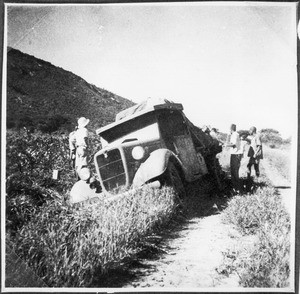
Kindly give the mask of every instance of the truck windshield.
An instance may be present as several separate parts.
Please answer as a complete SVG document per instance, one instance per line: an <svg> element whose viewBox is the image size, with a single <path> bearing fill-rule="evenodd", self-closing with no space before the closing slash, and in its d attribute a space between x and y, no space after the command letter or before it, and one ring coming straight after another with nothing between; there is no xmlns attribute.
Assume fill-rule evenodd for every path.
<svg viewBox="0 0 300 294"><path fill-rule="evenodd" d="M99 135L108 143L121 143L125 141L142 140L150 140L159 139L159 130L155 114L151 112L122 123L103 132Z"/></svg>

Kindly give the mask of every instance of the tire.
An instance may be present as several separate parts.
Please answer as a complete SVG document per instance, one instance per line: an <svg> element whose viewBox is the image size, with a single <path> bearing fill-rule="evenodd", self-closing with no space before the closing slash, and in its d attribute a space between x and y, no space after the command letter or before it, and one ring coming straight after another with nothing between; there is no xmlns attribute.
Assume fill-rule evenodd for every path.
<svg viewBox="0 0 300 294"><path fill-rule="evenodd" d="M172 187L179 198L184 198L186 195L186 191L179 173L178 170L174 164L175 163L169 162L167 169L165 173L165 183L163 183L167 186Z"/></svg>

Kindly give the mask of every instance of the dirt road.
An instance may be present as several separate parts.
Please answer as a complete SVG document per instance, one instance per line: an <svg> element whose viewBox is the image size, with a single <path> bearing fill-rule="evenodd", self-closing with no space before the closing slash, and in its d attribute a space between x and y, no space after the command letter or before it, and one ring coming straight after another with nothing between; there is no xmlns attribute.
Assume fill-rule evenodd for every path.
<svg viewBox="0 0 300 294"><path fill-rule="evenodd" d="M201 288L221 287L223 288L234 287L238 287L238 281L237 277L225 278L219 274L216 270L223 260L222 251L230 241L229 234L229 228L220 222L220 214L215 214L201 218L194 218L188 222L175 239L170 238L164 241L164 246L167 252L154 260L144 260L142 266L134 271L138 278L124 286L128 287L172 288L197 291Z"/></svg>
<svg viewBox="0 0 300 294"><path fill-rule="evenodd" d="M283 204L284 204L287 210L290 213L291 217L295 212L294 210L296 206L295 205L295 195L292 194L293 192L290 181L283 177L279 175L277 171L271 165L268 161L269 160L264 160L261 162L265 173L273 186L277 189L281 196Z"/></svg>
<svg viewBox="0 0 300 294"><path fill-rule="evenodd" d="M238 281L238 277L234 275L228 277L222 274L220 268L223 258L222 252L226 252L228 248L234 246L236 230L233 228L221 222L222 214L222 209L225 208L227 197L218 197L200 191L201 195L193 195L196 197L191 200L192 205L188 213L189 217L183 226L166 236L161 236L162 240L159 245L160 250L164 252L156 255L151 258L139 260L139 265L130 270L133 278L122 286L125 288L150 288L151 291L156 289L181 290L189 290L200 291L206 288L225 289L226 292L231 288L240 288ZM293 204L290 193L289 183L280 178L272 168L265 163L262 168L264 173L271 179L274 185L278 187L283 199L283 201L289 211L291 211ZM244 161L241 168L241 175L245 174L245 166L246 162Z"/></svg>
<svg viewBox="0 0 300 294"><path fill-rule="evenodd" d="M235 233L234 229L229 226L222 223L221 218L221 210L224 209L227 199L226 197L217 197L216 195L202 191L198 191L202 195L194 195L190 200L189 210L187 212L187 220L179 227L166 233L161 236L162 240L159 244L160 254L156 254L149 258L140 260L138 266L130 269L133 278L121 287L128 288L135 287L140 288L149 287L152 289L158 288L184 290L190 289L196 291L200 289L215 287L228 289L238 287L238 278L234 276L229 277L219 274L217 270L223 259L222 250L226 251L231 242L231 238Z"/></svg>

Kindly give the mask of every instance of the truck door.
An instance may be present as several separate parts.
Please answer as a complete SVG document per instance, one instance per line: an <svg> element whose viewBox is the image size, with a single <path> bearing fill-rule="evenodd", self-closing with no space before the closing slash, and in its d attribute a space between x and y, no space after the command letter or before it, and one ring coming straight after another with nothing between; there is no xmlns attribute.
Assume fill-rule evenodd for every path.
<svg viewBox="0 0 300 294"><path fill-rule="evenodd" d="M187 180L193 181L194 180L198 179L203 175L207 173L207 171L204 159L199 152L197 155L192 139L189 135L184 135L180 136L180 135L174 137L174 144L176 149L176 153L185 166L186 166L187 170L186 172L188 177Z"/></svg>
<svg viewBox="0 0 300 294"><path fill-rule="evenodd" d="M185 175L187 181L192 181L198 179L207 172L204 160L201 154L197 155L194 144L186 126L185 121L180 111L165 111L158 117L161 133L163 138L165 142L166 147L175 153L179 158L183 164Z"/></svg>

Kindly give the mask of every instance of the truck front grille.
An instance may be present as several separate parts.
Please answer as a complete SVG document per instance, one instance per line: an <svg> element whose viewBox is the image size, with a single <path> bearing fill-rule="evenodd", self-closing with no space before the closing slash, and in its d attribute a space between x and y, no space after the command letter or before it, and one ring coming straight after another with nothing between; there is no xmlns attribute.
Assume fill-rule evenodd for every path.
<svg viewBox="0 0 300 294"><path fill-rule="evenodd" d="M97 156L97 162L99 169L100 175L104 186L107 191L117 190L122 187L126 184L126 176L122 160L121 154L119 149L114 149L109 151L108 150L105 154L101 154Z"/></svg>

